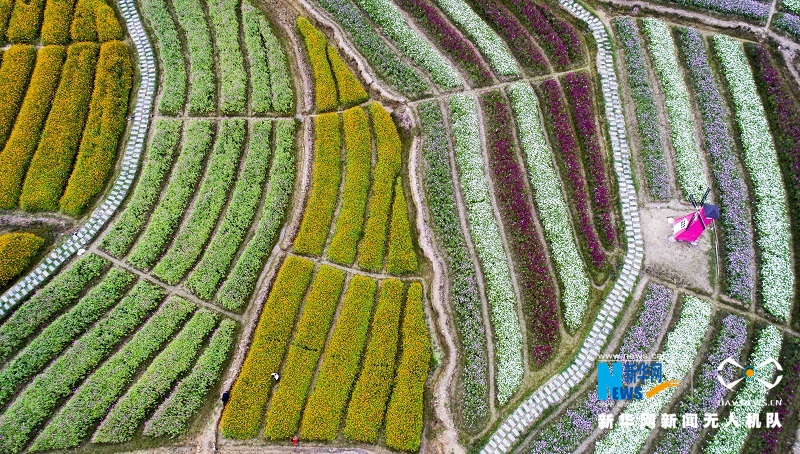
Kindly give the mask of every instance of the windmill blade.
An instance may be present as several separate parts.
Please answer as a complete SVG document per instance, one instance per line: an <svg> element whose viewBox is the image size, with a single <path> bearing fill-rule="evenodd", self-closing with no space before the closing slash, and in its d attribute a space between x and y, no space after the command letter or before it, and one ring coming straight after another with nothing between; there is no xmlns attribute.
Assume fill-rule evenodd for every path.
<svg viewBox="0 0 800 454"><path fill-rule="evenodd" d="M708 228L708 227L704 221L704 215L700 213L698 217L704 230Z"/></svg>
<svg viewBox="0 0 800 454"><path fill-rule="evenodd" d="M697 205L694 198L692 194L689 194L689 199L695 209L697 208Z"/></svg>
<svg viewBox="0 0 800 454"><path fill-rule="evenodd" d="M699 205L702 206L705 202L710 192L710 187L707 187L706 191L705 192Z"/></svg>
<svg viewBox="0 0 800 454"><path fill-rule="evenodd" d="M691 226L697 217L697 212L695 212L695 213L689 220L684 230L688 230Z"/></svg>

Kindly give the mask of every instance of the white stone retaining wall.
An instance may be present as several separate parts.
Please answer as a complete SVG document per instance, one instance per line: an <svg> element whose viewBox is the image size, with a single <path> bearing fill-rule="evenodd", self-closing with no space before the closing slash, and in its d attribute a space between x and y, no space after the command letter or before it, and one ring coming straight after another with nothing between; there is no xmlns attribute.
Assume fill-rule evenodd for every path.
<svg viewBox="0 0 800 454"><path fill-rule="evenodd" d="M128 32L134 44L138 60L141 81L136 97L136 102L130 122L130 130L122 162L120 174L106 198L77 231L65 239L32 271L4 293L0 298L0 318L6 314L58 271L60 267L88 245L96 236L118 209L125 198L134 180L139 168L139 161L146 139L157 80L155 61L152 48L133 0L118 0L120 12L127 26Z"/></svg>
<svg viewBox="0 0 800 454"><path fill-rule="evenodd" d="M623 304L631 292L641 269L644 253L637 199L632 176L630 149L627 141L625 124L610 39L604 25L595 15L573 0L558 0L564 9L588 25L597 43L597 65L601 83L614 158L614 165L619 183L619 191L626 235L627 251L621 273L610 294L605 301L587 337L576 358L567 370L553 377L519 406L499 427L482 450L482 454L508 453L546 409L563 401L569 391L584 379L593 367L610 334L613 324L620 312Z"/></svg>

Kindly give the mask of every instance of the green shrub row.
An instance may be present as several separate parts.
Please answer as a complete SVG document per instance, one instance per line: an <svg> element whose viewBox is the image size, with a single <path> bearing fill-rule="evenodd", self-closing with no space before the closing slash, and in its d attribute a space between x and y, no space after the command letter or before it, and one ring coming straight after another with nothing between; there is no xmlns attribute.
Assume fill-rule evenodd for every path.
<svg viewBox="0 0 800 454"><path fill-rule="evenodd" d="M181 28L185 32L190 70L190 86L188 100L188 109L190 113L202 115L213 113L216 107L216 82L214 68L213 49L211 35L201 3L197 0L172 0L172 5Z"/></svg>
<svg viewBox="0 0 800 454"><path fill-rule="evenodd" d="M362 235L370 181L372 150L369 122L366 112L360 107L354 107L343 112L344 140L346 155L344 185L340 212L336 220L333 237L327 253L331 261L344 265L352 265L355 259L357 244Z"/></svg>
<svg viewBox="0 0 800 454"><path fill-rule="evenodd" d="M58 208L58 203L71 172L89 108L99 47L97 43L81 42L69 46L67 59L63 67L61 79L56 93L38 145L27 172L20 197L20 208L29 211L47 210L52 212Z"/></svg>
<svg viewBox="0 0 800 454"><path fill-rule="evenodd" d="M244 1L241 6L244 31L244 37L250 65L250 106L253 114L262 114L274 111L280 113L292 113L294 109L294 97L285 53L281 43L274 34L268 20L253 7L248 1Z"/></svg>
<svg viewBox="0 0 800 454"><path fill-rule="evenodd" d="M75 9L73 20L71 26L71 33L73 41L77 42L90 41L95 41L104 42L124 39L124 35L122 27L116 17L114 10L103 0L78 0Z"/></svg>
<svg viewBox="0 0 800 454"><path fill-rule="evenodd" d="M161 73L163 77L161 84L161 95L158 105L158 112L164 115L176 115L182 111L186 100L187 84L187 70L176 25L170 14L165 0L140 0L140 4L145 20L149 22L158 52Z"/></svg>
<svg viewBox="0 0 800 454"><path fill-rule="evenodd" d="M402 183L402 177L398 176L395 184L389 238L388 250L386 262L386 270L389 274L400 275L416 272L419 267L417 256L413 246L408 210Z"/></svg>
<svg viewBox="0 0 800 454"><path fill-rule="evenodd" d="M92 441L96 443L121 443L131 439L139 426L170 390L179 377L192 366L207 336L211 334L217 324L218 317L212 312L206 309L199 309L177 336L169 343L125 394L113 407L93 436Z"/></svg>
<svg viewBox="0 0 800 454"><path fill-rule="evenodd" d="M289 71L286 55L283 47L281 43L275 35L267 19L262 15L259 22L259 26L264 45L267 52L267 58L269 65L269 70L272 93L272 107L275 112L290 114L294 113L295 107L294 93L292 87L292 81Z"/></svg>
<svg viewBox="0 0 800 454"><path fill-rule="evenodd" d="M357 441L373 443L377 440L378 432L383 423L384 415L395 371L395 360L399 335L398 331L403 299L403 283L396 279L388 279L381 282L380 294L371 327L370 336L359 377L355 385L348 408L344 430L344 434L347 438Z"/></svg>
<svg viewBox="0 0 800 454"><path fill-rule="evenodd" d="M314 83L315 102L317 111L322 112L330 111L336 109L338 102L337 88L326 52L327 40L324 34L312 25L306 18L301 16L297 20L296 24L299 31L303 38L312 72Z"/></svg>
<svg viewBox="0 0 800 454"><path fill-rule="evenodd" d="M31 451L41 451L76 447L84 440L124 392L136 376L138 369L160 349L195 309L191 303L179 297L171 296L155 314L106 362L87 378L35 439L31 447Z"/></svg>
<svg viewBox="0 0 800 454"><path fill-rule="evenodd" d="M3 53L2 65L0 65L0 93L3 93L3 101L0 105L0 147L4 145L11 131L18 113L34 68L36 57L36 49L30 45L13 45Z"/></svg>
<svg viewBox="0 0 800 454"><path fill-rule="evenodd" d="M81 214L92 199L102 192L115 164L120 139L125 131L129 96L133 79L133 63L128 45L121 41L108 41L101 46L90 109L73 170L59 204L61 211L76 217Z"/></svg>
<svg viewBox="0 0 800 454"><path fill-rule="evenodd" d="M207 347L203 351L190 373L178 383L170 396L159 407L144 427L144 435L154 437L168 436L173 438L185 433L191 418L196 415L202 405L207 394L219 378L229 354L233 343L236 322L225 318L212 336Z"/></svg>
<svg viewBox="0 0 800 454"><path fill-rule="evenodd" d="M13 0L0 0L0 40L4 41L9 20L12 12L13 6Z"/></svg>
<svg viewBox="0 0 800 454"><path fill-rule="evenodd" d="M336 83L339 97L339 103L345 107L349 107L367 101L369 96L361 83L339 55L334 47L329 44L327 47L327 54Z"/></svg>
<svg viewBox="0 0 800 454"><path fill-rule="evenodd" d="M376 140L377 159L367 213L365 233L360 245L358 263L361 268L375 272L382 271L386 246L386 237L392 200L392 191L395 179L400 172L402 148L400 138L393 120L383 106L377 103L372 103L369 107Z"/></svg>
<svg viewBox="0 0 800 454"><path fill-rule="evenodd" d="M139 268L149 268L161 254L179 225L188 204L202 173L204 159L211 149L213 138L212 123L206 120L192 120L187 123L185 128L182 149L160 202L153 211L146 229L135 246L128 258L129 263Z"/></svg>
<svg viewBox="0 0 800 454"><path fill-rule="evenodd" d="M0 288L4 287L13 279L28 268L32 260L44 244L45 240L37 235L26 232L14 232L12 233L0 234Z"/></svg>
<svg viewBox="0 0 800 454"><path fill-rule="evenodd" d="M262 423L265 407L269 398L273 383L271 373L278 372L294 327L298 309L308 287L315 264L307 259L296 256L288 255L285 260L276 278L263 309L252 343L239 375L230 392L230 399L224 408L220 422L220 430L226 438L243 439L255 437Z"/></svg>
<svg viewBox="0 0 800 454"><path fill-rule="evenodd" d="M220 90L219 99L219 109L224 114L242 114L246 112L247 102L247 75L245 71L243 54L239 42L239 23L236 10L240 0L210 0L206 2L208 7L209 15L213 27L218 61L222 63L218 65Z"/></svg>
<svg viewBox="0 0 800 454"><path fill-rule="evenodd" d="M301 415L311 381L316 370L318 361L324 347L326 338L344 285L345 271L322 264L319 268L306 297L301 316L299 320L284 363L281 380L276 387L266 414L265 438L274 440L290 438L298 429Z"/></svg>
<svg viewBox="0 0 800 454"><path fill-rule="evenodd" d="M248 301L261 274L265 261L272 249L290 203L295 181L295 139L296 123L292 120L281 120L275 123L275 142L272 162L268 179L268 187L265 194L260 218L255 231L217 295L217 303L228 310L240 311Z"/></svg>
<svg viewBox="0 0 800 454"><path fill-rule="evenodd" d="M17 207L25 175L32 157L35 151L57 87L66 53L65 46L45 46L38 51L36 63L26 94L8 139L0 155L0 209L11 209Z"/></svg>
<svg viewBox="0 0 800 454"><path fill-rule="evenodd" d="M26 43L33 44L38 37L41 24L45 0L31 0L27 2L23 1L15 1L6 32L6 41L13 43Z"/></svg>
<svg viewBox="0 0 800 454"><path fill-rule="evenodd" d="M39 328L48 322L63 308L78 300L79 296L92 280L100 276L107 265L111 264L108 260L92 254L88 254L76 261L72 266L56 275L51 281L18 307L0 326L0 363L4 363L22 344L29 337Z"/></svg>
<svg viewBox="0 0 800 454"><path fill-rule="evenodd" d="M15 453L24 449L38 426L49 417L63 398L71 394L79 383L119 345L126 336L134 331L155 308L163 297L162 289L148 282L139 282L122 301L90 330L72 344L68 350L53 362L26 387L17 397L0 418L0 451Z"/></svg>
<svg viewBox="0 0 800 454"><path fill-rule="evenodd" d="M307 202L300 228L294 243L294 249L300 253L318 256L322 253L331 224L332 219L337 203L342 170L340 120L339 114L335 113L320 114L314 119L314 157L310 195Z"/></svg>
<svg viewBox="0 0 800 454"><path fill-rule="evenodd" d="M75 0L48 0L45 5L41 30L41 40L45 45L54 44L64 45L69 43L71 37L70 30L74 12Z"/></svg>
<svg viewBox="0 0 800 454"><path fill-rule="evenodd" d="M169 249L153 270L153 274L172 285L178 283L198 259L215 226L227 199L229 191L237 174L240 159L246 138L247 122L243 119L226 119L221 122L220 130L207 166L206 174L196 196L196 201L189 212L185 221Z"/></svg>
<svg viewBox="0 0 800 454"><path fill-rule="evenodd" d="M72 341L80 336L112 306L122 298L134 280L134 274L118 269L111 269L102 281L88 292L75 306L52 322L0 371L0 406L4 406L14 394L17 388L43 369L50 361L64 351Z"/></svg>
<svg viewBox="0 0 800 454"><path fill-rule="evenodd" d="M226 212L217 231L204 251L201 259L187 278L186 285L194 294L205 300L210 300L224 278L239 248L252 224L264 189L270 162L271 148L270 135L273 123L268 120L257 120L252 125L252 129L248 143L248 148L241 174L238 178Z"/></svg>
<svg viewBox="0 0 800 454"><path fill-rule="evenodd" d="M250 107L252 114L261 115L272 111L272 99L273 95L270 81L271 75L267 54L267 50L262 39L260 28L260 13L248 1L244 0L241 5L241 9L244 40L248 57L250 72Z"/></svg>
<svg viewBox="0 0 800 454"><path fill-rule="evenodd" d="M329 341L313 388L304 411L301 428L302 439L315 440L333 440L338 436L340 421L358 371L369 325L378 282L365 276L355 275L349 282L340 313Z"/></svg>
<svg viewBox="0 0 800 454"><path fill-rule="evenodd" d="M157 202L161 191L162 184L166 179L171 168L181 135L182 123L179 119L159 118L155 120L153 136L150 141L143 163L143 169L130 199L119 217L100 242L100 248L117 258L122 258L128 251L145 225L149 216Z"/></svg>
<svg viewBox="0 0 800 454"><path fill-rule="evenodd" d="M386 415L386 443L390 448L417 453L420 447L423 427L424 389L427 379L432 355L430 341L422 302L423 290L421 283L415 282L409 286L402 326L402 349L394 384Z"/></svg>

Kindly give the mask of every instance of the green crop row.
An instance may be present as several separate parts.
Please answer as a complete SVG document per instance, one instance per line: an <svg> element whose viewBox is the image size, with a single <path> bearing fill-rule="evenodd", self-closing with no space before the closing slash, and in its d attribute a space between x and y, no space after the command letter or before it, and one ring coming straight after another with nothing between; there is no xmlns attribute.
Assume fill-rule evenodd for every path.
<svg viewBox="0 0 800 454"><path fill-rule="evenodd" d="M301 16L297 20L296 24L299 31L303 38L311 67L315 86L314 90L316 107L319 112L326 112L336 109L338 102L338 98L336 85L327 56L326 48L327 42L325 35L313 26L306 18Z"/></svg>
<svg viewBox="0 0 800 454"><path fill-rule="evenodd" d="M89 284L92 280L100 276L109 262L105 259L95 255L89 254L76 261L71 267L61 272L51 281L18 307L0 326L0 363L5 362L20 345L40 327L45 324L63 308L78 300L81 293Z"/></svg>
<svg viewBox="0 0 800 454"><path fill-rule="evenodd" d="M162 198L153 211L147 227L128 258L128 262L139 268L149 268L160 255L177 228L198 182L202 172L204 159L211 149L213 138L213 134L211 122L204 120L191 120L186 124L182 149L165 190Z"/></svg>
<svg viewBox="0 0 800 454"><path fill-rule="evenodd" d="M87 378L35 439L31 447L31 451L41 451L57 449L66 449L78 446L125 391L136 376L137 371L151 356L157 352L195 309L193 305L180 297L172 296L163 305L131 338L128 342L113 355L110 359Z"/></svg>
<svg viewBox="0 0 800 454"><path fill-rule="evenodd" d="M149 22L151 30L154 36L160 63L160 68L163 78L161 85L161 97L158 103L158 112L167 115L175 115L182 111L185 103L187 87L187 70L176 25L170 14L165 0L143 0L138 3L141 6L144 18Z"/></svg>
<svg viewBox="0 0 800 454"><path fill-rule="evenodd" d="M255 231L217 295L218 304L227 309L238 311L246 304L261 274L266 259L271 251L291 200L295 179L295 158L294 138L297 124L291 120L279 120L275 126L275 142L272 162L268 179L268 184L259 221Z"/></svg>
<svg viewBox="0 0 800 454"><path fill-rule="evenodd" d="M24 99L7 142L0 155L0 209L14 209L18 203L25 175L40 138L41 132L59 82L62 66L67 50L62 46L47 46L39 49L35 67Z"/></svg>
<svg viewBox="0 0 800 454"><path fill-rule="evenodd" d="M403 283L396 279L387 279L382 282L378 301L371 327L370 336L359 377L355 385L348 408L344 430L344 434L347 438L357 441L373 443L377 440L378 432L382 425L387 402L394 376L396 354L399 335L398 331L403 297Z"/></svg>
<svg viewBox="0 0 800 454"><path fill-rule="evenodd" d="M288 71L286 56L281 43L274 34L266 18L257 11L248 1L244 1L241 6L244 31L244 37L250 64L251 105L252 113L257 114L263 114L272 111L283 113L291 113L294 109L294 96Z"/></svg>
<svg viewBox="0 0 800 454"><path fill-rule="evenodd" d="M236 178L241 154L246 138L247 124L244 119L226 119L221 122L220 130L207 166L206 174L196 196L196 202L188 213L185 221L169 249L152 272L166 283L173 285L180 281L188 270L192 267L202 252L205 245L215 226L228 197L228 193Z"/></svg>
<svg viewBox="0 0 800 454"><path fill-rule="evenodd" d="M13 0L0 0L0 40L5 40L6 31L13 7Z"/></svg>
<svg viewBox="0 0 800 454"><path fill-rule="evenodd" d="M34 234L25 232L16 232L12 233L0 234L0 289L21 273L27 269L33 259L44 244L46 240Z"/></svg>
<svg viewBox="0 0 800 454"><path fill-rule="evenodd" d="M394 200L392 206L392 211L386 267L387 272L391 274L399 275L411 273L417 271L419 266L416 253L413 246L407 204L405 198L402 182L402 177L398 176L395 184L394 195Z"/></svg>
<svg viewBox="0 0 800 454"><path fill-rule="evenodd" d="M371 315L378 282L365 276L355 275L349 282L340 313L325 351L325 355L303 415L301 433L303 439L318 440L332 440L337 437L342 414L353 386L361 359Z"/></svg>
<svg viewBox="0 0 800 454"><path fill-rule="evenodd" d="M243 168L241 174L238 178L226 212L217 231L206 248L201 259L187 279L186 286L196 295L205 300L211 299L228 270L255 217L266 179L271 155L270 137L272 122L268 120L257 120L253 124Z"/></svg>
<svg viewBox="0 0 800 454"><path fill-rule="evenodd" d="M271 372L278 372L294 326L298 309L308 287L315 264L307 259L290 255L285 260L278 274L265 304L248 353L239 375L230 392L230 399L224 408L220 422L220 430L225 437L239 439L255 437L262 423L264 412L272 387Z"/></svg>
<svg viewBox="0 0 800 454"><path fill-rule="evenodd" d="M74 12L75 0L50 0L46 2L43 17L43 21L41 29L41 41L45 44L59 44L64 45L69 43L71 37L70 32L70 28Z"/></svg>
<svg viewBox="0 0 800 454"><path fill-rule="evenodd" d="M417 452L420 446L423 427L424 387L427 380L432 354L422 301L423 289L420 283L416 282L409 286L402 327L402 349L394 386L387 410L386 421L386 443L390 448L412 452Z"/></svg>
<svg viewBox="0 0 800 454"><path fill-rule="evenodd" d="M270 78L272 93L272 107L274 111L281 113L294 113L295 103L287 61L285 52L281 43L275 35L269 23L265 17L261 15L259 26L269 64Z"/></svg>
<svg viewBox="0 0 800 454"><path fill-rule="evenodd" d="M338 54L333 46L327 44L327 54L333 74L335 78L339 97L339 103L345 107L349 107L367 101L369 97L361 82L356 77Z"/></svg>
<svg viewBox="0 0 800 454"><path fill-rule="evenodd" d="M340 120L339 114L335 113L317 115L315 121L314 160L312 178L312 185L301 225L294 243L294 248L301 253L318 256L322 253L337 203L342 170Z"/></svg>
<svg viewBox="0 0 800 454"><path fill-rule="evenodd" d="M11 131L25 94L34 66L36 58L36 49L29 45L14 45L4 52L2 62L0 66L0 93L3 93L3 101L0 105L0 146L4 145Z"/></svg>
<svg viewBox="0 0 800 454"><path fill-rule="evenodd" d="M186 432L189 421L200 409L208 392L219 378L233 343L236 324L232 320L224 319L211 338L208 345L195 364L191 372L177 384L171 395L162 403L144 427L144 435L154 437L167 436L176 437Z"/></svg>
<svg viewBox="0 0 800 454"><path fill-rule="evenodd" d="M162 183L166 179L172 165L177 147L180 140L182 124L180 120L165 118L160 118L155 121L154 131L145 156L142 171L133 193L121 215L101 241L100 247L115 257L120 258L126 254L134 242L137 236L146 223L150 213L158 200Z"/></svg>
<svg viewBox="0 0 800 454"><path fill-rule="evenodd" d="M266 49L262 40L259 23L261 14L246 0L241 3L241 9L244 40L247 52L250 70L250 106L252 113L258 115L272 112L272 91L270 79L271 75Z"/></svg>
<svg viewBox="0 0 800 454"><path fill-rule="evenodd" d="M178 335L169 343L125 394L113 407L93 436L92 441L96 443L121 443L131 439L139 426L170 390L179 377L192 366L206 338L215 328L218 317L212 312L206 309L200 309L188 322Z"/></svg>
<svg viewBox="0 0 800 454"><path fill-rule="evenodd" d="M197 0L171 0L177 18L186 36L189 65L191 69L190 76L190 87L188 99L189 112L196 114L208 114L214 112L216 104L216 85L214 65L212 39L201 3Z"/></svg>
<svg viewBox="0 0 800 454"><path fill-rule="evenodd" d="M41 23L45 0L32 0L27 2L21 1L15 1L6 32L6 41L13 43L28 43L33 44L37 39Z"/></svg>
<svg viewBox="0 0 800 454"><path fill-rule="evenodd" d="M240 0L208 0L207 5L211 22L213 26L217 57L221 63L218 67L220 81L219 107L223 114L244 114L247 106L247 74L244 67L244 60L239 42L239 23L236 10Z"/></svg>
<svg viewBox="0 0 800 454"><path fill-rule="evenodd" d="M363 232L364 219L370 182L371 163L372 151L369 121L365 111L359 107L354 107L343 112L344 140L346 153L344 186L343 190L341 210L336 221L333 237L328 252L328 256L333 262L345 265L352 265L355 259L357 243Z"/></svg>
<svg viewBox="0 0 800 454"><path fill-rule="evenodd" d="M99 47L96 43L81 42L71 45L68 49L67 59L63 67L62 76L38 145L27 172L20 197L20 207L26 211L53 210L58 209L58 203L71 172L89 108Z"/></svg>
<svg viewBox="0 0 800 454"><path fill-rule="evenodd" d="M116 17L114 10L103 0L78 0L75 6L74 17L71 26L71 33L73 41L77 42L90 41L95 41L104 42L124 39L124 35L122 27Z"/></svg>
<svg viewBox="0 0 800 454"><path fill-rule="evenodd" d="M52 322L3 368L0 374L0 406L4 406L14 394L18 387L38 373L54 358L64 351L74 339L79 337L113 305L123 297L135 277L125 270L111 269L104 279L84 296L75 306Z"/></svg>
<svg viewBox="0 0 800 454"><path fill-rule="evenodd" d="M59 202L60 209L68 214L76 217L81 214L89 202L102 191L113 169L116 160L119 141L125 131L128 102L133 76L133 64L127 44L121 41L108 41L101 46L91 103L89 112L75 164L63 195Z"/></svg>
<svg viewBox="0 0 800 454"><path fill-rule="evenodd" d="M265 436L269 439L287 439L297 431L306 397L320 356L343 288L345 277L344 271L323 264L319 269L305 299L303 310L285 360L281 380L276 387L266 417Z"/></svg>
<svg viewBox="0 0 800 454"><path fill-rule="evenodd" d="M136 329L156 306L163 297L162 289L148 282L139 282L122 301L90 330L72 344L68 350L53 362L26 387L17 397L0 418L0 451L16 453L22 450L26 446L39 424L49 417L63 398L71 394L77 385L120 344L125 337Z"/></svg>
<svg viewBox="0 0 800 454"><path fill-rule="evenodd" d="M372 103L369 107L376 140L377 160L367 214L365 234L359 247L359 266L364 269L377 272L383 269L387 228L392 200L392 190L395 179L400 172L402 148L400 138L393 120L383 106L377 103Z"/></svg>

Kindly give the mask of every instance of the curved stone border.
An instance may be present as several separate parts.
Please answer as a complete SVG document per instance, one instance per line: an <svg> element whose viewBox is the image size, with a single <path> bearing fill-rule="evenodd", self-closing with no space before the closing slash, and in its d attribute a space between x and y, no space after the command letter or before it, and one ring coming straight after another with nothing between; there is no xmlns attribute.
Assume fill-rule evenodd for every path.
<svg viewBox="0 0 800 454"><path fill-rule="evenodd" d="M620 198L626 233L627 251L620 276L603 306L575 360L567 370L553 377L526 400L503 422L482 450L482 454L508 452L546 409L562 401L569 391L586 377L606 342L624 302L632 290L642 265L644 253L637 199L632 177L630 150L627 141L625 124L610 39L604 25L596 16L574 0L559 0L560 5L577 18L588 24L597 44L597 63L605 104L605 110L614 157L614 166L618 178Z"/></svg>
<svg viewBox="0 0 800 454"><path fill-rule="evenodd" d="M0 298L0 317L2 317L58 271L60 267L91 242L114 214L125 198L139 169L139 161L147 135L156 84L156 69L152 48L133 0L119 0L119 8L136 51L141 79L132 116L130 122L130 130L119 176L107 197L82 226L74 233L62 241L37 267L8 290Z"/></svg>

